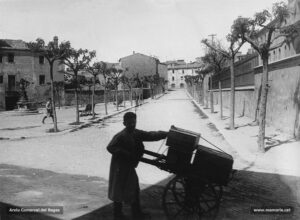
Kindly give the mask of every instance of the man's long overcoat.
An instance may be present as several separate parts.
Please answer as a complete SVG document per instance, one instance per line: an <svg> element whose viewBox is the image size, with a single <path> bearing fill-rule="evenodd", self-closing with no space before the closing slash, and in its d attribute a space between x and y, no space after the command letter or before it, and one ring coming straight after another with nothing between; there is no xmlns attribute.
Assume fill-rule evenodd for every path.
<svg viewBox="0 0 300 220"><path fill-rule="evenodd" d="M144 147L143 141L157 141L166 138L167 132L160 131L154 132L148 132L136 129L130 133L125 129L120 132L116 134L108 145L107 149L112 155L109 178L109 183L108 196L112 201L119 202L123 202L132 203L137 198L139 191L139 186L137 174L134 167L137 167L139 160L143 155Z"/></svg>

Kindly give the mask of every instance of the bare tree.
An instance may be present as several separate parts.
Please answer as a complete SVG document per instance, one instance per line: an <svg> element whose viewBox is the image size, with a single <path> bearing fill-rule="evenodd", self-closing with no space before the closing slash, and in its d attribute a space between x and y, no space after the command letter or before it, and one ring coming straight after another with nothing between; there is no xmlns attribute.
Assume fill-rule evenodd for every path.
<svg viewBox="0 0 300 220"><path fill-rule="evenodd" d="M113 66L110 70L110 77L112 81L113 86L114 84L115 94L115 99L116 103L117 111L120 109L118 108L120 103L119 104L118 93L118 87L121 81L121 78L123 71L124 70L115 66Z"/></svg>
<svg viewBox="0 0 300 220"><path fill-rule="evenodd" d="M226 61L226 57L223 54L211 49L202 58L203 63L206 65L207 65L207 70L209 70L211 75L210 82L210 96L211 108L211 112L214 113L213 96L213 91L212 93L213 85L212 78L213 74L217 74L222 70L224 66ZM207 74L209 74L208 72Z"/></svg>
<svg viewBox="0 0 300 220"><path fill-rule="evenodd" d="M92 100L92 112L93 116L91 117L95 118L94 104L94 100L96 83L98 82L104 86L104 95L105 111L107 115L107 106L106 93L107 87L106 82L107 84L107 79L108 71L106 63L101 61L102 62L96 62L91 65L91 64L88 65L87 70L89 73L93 75L93 81ZM98 79L99 74L100 75L102 75L104 79L104 81L100 82Z"/></svg>
<svg viewBox="0 0 300 220"><path fill-rule="evenodd" d="M129 88L130 97L131 107L133 104L133 98L132 91L135 86L136 88L138 84L137 81L138 74L132 74L128 75L124 74L121 78L121 82Z"/></svg>
<svg viewBox="0 0 300 220"><path fill-rule="evenodd" d="M75 90L76 110L76 120L75 124L79 124L80 123L79 116L79 110L78 89L78 72L82 70L85 70L93 58L95 57L96 53L95 51L89 51L86 49L81 49L77 50L73 48L69 47L66 52L65 56L61 58L61 63L66 65L67 66L73 71L75 79Z"/></svg>
<svg viewBox="0 0 300 220"><path fill-rule="evenodd" d="M48 41L50 42L46 45L44 40L40 38L39 38L34 42L30 42L27 44L30 49L34 52L36 52L44 56L48 62L50 67L51 94L53 114L54 120L54 132L58 131L57 123L57 119L55 107L55 101L54 97L55 97L54 89L53 72L53 67L55 62L60 60L66 55L66 51L70 48L70 43L69 41L65 42L62 42L59 46L58 43L58 38L55 36L52 41Z"/></svg>
<svg viewBox="0 0 300 220"><path fill-rule="evenodd" d="M64 82L62 81L54 81L54 87L56 95L57 95L58 106L59 110L61 106L61 93L64 89Z"/></svg>
<svg viewBox="0 0 300 220"><path fill-rule="evenodd" d="M261 84L262 88L261 91L261 95L259 111L259 131L258 140L259 150L263 152L265 151L265 144L264 142L265 136L266 114L267 98L269 86L268 81L268 77L269 69L268 71L269 57L270 51L274 50L282 46L290 41L293 36L297 35L297 30L292 24L287 27L283 25L290 14L287 6L284 2L274 3L272 11L264 10L255 14L253 18L238 17L233 24L232 29L238 37L247 42L257 51L260 56L262 60L263 66L263 70Z"/></svg>
<svg viewBox="0 0 300 220"><path fill-rule="evenodd" d="M235 129L234 119L235 115L235 75L234 64L236 55L239 51L245 41L244 39L240 39L234 30L232 29L230 34L227 35L227 40L229 41L230 45L228 49L226 50L222 48L220 44L216 45L212 44L209 43L207 39L205 39L201 42L203 43L208 47L216 52L221 54L227 59L230 61L230 70L231 88L230 109L230 124L229 126L231 130ZM219 75L219 88L221 107L221 119L222 117L222 96L221 91L222 93L221 82L221 78ZM220 75L221 71L219 71Z"/></svg>

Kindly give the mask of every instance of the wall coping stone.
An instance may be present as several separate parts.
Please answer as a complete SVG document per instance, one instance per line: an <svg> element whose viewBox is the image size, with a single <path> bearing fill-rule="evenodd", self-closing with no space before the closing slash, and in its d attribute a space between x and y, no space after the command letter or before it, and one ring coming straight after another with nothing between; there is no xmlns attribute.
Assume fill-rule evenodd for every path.
<svg viewBox="0 0 300 220"><path fill-rule="evenodd" d="M255 90L255 86L244 86L240 87L235 87L235 91L242 91L249 90L253 91ZM218 92L220 90L218 89L214 89L212 90L208 90L210 93L210 91L214 92ZM222 89L222 91L229 91L232 89L230 88L226 88Z"/></svg>

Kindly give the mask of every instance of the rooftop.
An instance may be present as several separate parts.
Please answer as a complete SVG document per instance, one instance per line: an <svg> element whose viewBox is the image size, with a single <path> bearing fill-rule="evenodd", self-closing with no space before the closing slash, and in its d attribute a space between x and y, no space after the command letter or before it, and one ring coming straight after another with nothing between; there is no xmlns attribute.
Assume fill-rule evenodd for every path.
<svg viewBox="0 0 300 220"><path fill-rule="evenodd" d="M27 50L28 48L26 42L22 40L3 39L0 39L0 48L10 49L14 49Z"/></svg>

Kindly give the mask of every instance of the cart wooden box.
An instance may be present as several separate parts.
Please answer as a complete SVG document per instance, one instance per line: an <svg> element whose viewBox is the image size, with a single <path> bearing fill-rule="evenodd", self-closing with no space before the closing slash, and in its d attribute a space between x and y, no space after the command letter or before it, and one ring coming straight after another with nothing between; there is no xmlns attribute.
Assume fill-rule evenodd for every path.
<svg viewBox="0 0 300 220"><path fill-rule="evenodd" d="M167 156L167 160L166 160L169 167L170 167L174 170L181 171L187 168L191 163L191 159L194 151L199 141L200 135L201 134L197 133L172 126L171 125L167 139L166 145L169 146Z"/></svg>
<svg viewBox="0 0 300 220"><path fill-rule="evenodd" d="M187 151L188 152L195 150L195 148L197 145L199 141L201 135L192 131L190 131L176 127L172 125L169 131L166 143L166 145L172 147L177 150L183 152Z"/></svg>
<svg viewBox="0 0 300 220"><path fill-rule="evenodd" d="M194 158L193 163L193 169L196 172L201 169L202 175L204 171L204 176L212 182L217 183L223 185L227 185L231 171L232 171L233 160L232 156L228 154L221 151L219 151L200 145L198 145L197 151Z"/></svg>

